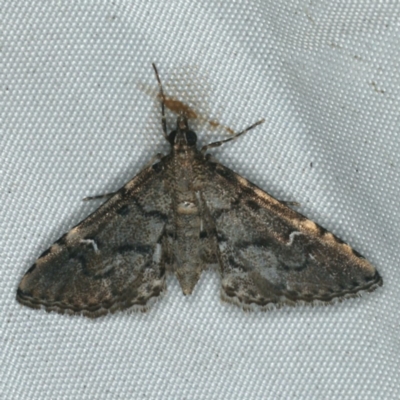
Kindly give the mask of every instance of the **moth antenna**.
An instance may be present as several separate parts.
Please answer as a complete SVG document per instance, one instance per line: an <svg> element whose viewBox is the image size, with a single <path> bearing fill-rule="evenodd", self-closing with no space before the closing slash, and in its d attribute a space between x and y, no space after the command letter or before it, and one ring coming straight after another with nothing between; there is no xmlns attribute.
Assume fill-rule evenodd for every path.
<svg viewBox="0 0 400 400"><path fill-rule="evenodd" d="M168 140L167 127L165 113L165 98L163 89L162 85L157 68L154 62L152 64L158 84L159 88L159 95L161 103L161 112L162 116L161 120L163 133L165 138Z"/></svg>
<svg viewBox="0 0 400 400"><path fill-rule="evenodd" d="M208 149L218 147L227 142L235 140L240 136L246 133L261 124L265 122L265 119L262 119L246 128L240 132L234 135L233 137L220 141L213 142L202 147L201 150L202 153L205 153Z"/></svg>

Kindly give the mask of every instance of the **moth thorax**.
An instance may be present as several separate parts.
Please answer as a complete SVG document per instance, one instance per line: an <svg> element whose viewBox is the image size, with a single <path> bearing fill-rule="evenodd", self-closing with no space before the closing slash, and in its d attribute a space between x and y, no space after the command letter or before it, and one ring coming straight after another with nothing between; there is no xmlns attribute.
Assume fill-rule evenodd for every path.
<svg viewBox="0 0 400 400"><path fill-rule="evenodd" d="M176 130L178 131L173 131L169 134L168 139L170 143L174 148L178 149L182 147L187 148L188 146L191 147L195 147L195 146L197 142L197 136L195 132L188 130L180 131L182 130Z"/></svg>

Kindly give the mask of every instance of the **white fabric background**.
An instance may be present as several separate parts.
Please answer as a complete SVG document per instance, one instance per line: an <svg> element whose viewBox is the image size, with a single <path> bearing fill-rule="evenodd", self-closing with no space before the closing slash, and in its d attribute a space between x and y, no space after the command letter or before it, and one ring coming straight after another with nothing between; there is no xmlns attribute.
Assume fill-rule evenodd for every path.
<svg viewBox="0 0 400 400"><path fill-rule="evenodd" d="M0 330L0 399L400 399L399 271L399 69L400 51L399 6L396 2L358 1L182 1L70 1L58 2L23 0L0 4L0 205L1 299ZM188 102L197 110L239 131L264 116L266 123L236 142L212 151L217 158L276 197L301 202L299 210L345 240L377 266L385 285L374 293L330 307L300 307L250 314L220 302L217 274L206 272L191 297L184 298L174 277L168 280L168 295L147 314L118 313L95 321L32 310L17 304L15 297L18 281L41 253L100 204L81 202L83 197L115 190L136 174L157 152L169 150L161 134L158 103L147 92L157 89L151 63L156 62L168 93ZM223 130L212 130L205 123L194 124L202 144L227 136Z"/></svg>

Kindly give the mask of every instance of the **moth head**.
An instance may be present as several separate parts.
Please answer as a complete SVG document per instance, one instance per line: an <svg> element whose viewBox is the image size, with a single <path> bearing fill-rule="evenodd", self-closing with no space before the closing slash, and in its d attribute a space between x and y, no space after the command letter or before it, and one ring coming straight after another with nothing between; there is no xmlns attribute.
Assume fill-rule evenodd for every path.
<svg viewBox="0 0 400 400"><path fill-rule="evenodd" d="M188 124L187 118L183 115L180 115L177 119L177 125L176 130L172 131L168 136L168 140L172 146L191 146L189 147L195 146L197 141L197 137L196 133L190 130Z"/></svg>

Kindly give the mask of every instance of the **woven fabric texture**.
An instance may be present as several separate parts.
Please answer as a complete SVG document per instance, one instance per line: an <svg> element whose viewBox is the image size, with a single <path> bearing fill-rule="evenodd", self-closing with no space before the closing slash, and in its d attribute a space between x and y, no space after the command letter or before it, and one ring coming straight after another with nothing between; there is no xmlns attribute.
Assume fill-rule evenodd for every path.
<svg viewBox="0 0 400 400"><path fill-rule="evenodd" d="M400 339L399 207L399 113L400 7L396 2L356 1L183 1L73 1L56 2L19 0L0 4L0 71L0 255L0 399L400 399ZM95 320L30 310L14 300L19 280L43 250L100 205L96 202L82 203L83 197L114 191L141 170L156 153L169 151L162 134L152 62L156 63L167 92L192 106L198 113L238 131L263 117L267 122L235 142L211 151L217 159L279 199L300 202L298 210L350 244L376 266L385 284L374 293L328 307L296 307L261 313L247 313L219 301L219 278L212 270L204 273L192 296L184 297L175 278L168 279L168 295L146 314L119 313ZM201 119L192 123L202 144L229 136L225 129L213 129ZM174 116L168 115L169 128L174 127Z"/></svg>

